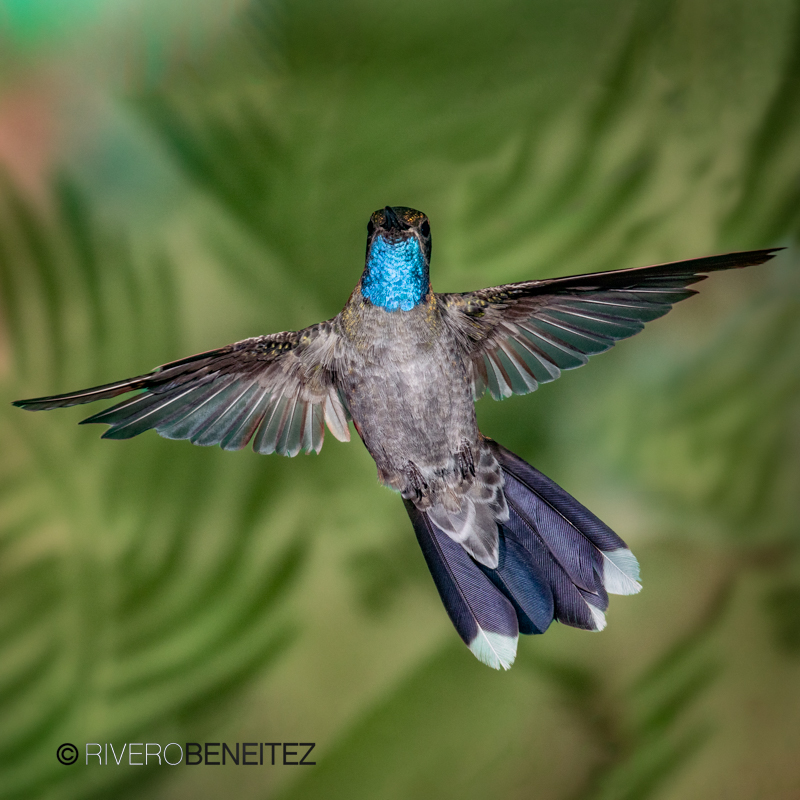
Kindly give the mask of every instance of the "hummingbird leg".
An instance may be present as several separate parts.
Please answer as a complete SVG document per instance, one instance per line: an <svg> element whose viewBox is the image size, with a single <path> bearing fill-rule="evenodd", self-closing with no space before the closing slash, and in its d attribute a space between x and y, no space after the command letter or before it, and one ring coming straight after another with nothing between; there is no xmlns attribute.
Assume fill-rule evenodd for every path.
<svg viewBox="0 0 800 800"><path fill-rule="evenodd" d="M456 460L463 480L470 476L475 476L475 468L472 450L468 442L464 442L461 448L456 455Z"/></svg>
<svg viewBox="0 0 800 800"><path fill-rule="evenodd" d="M413 462L409 461L404 468L408 481L406 489L402 492L402 496L407 499L414 497L417 501L421 500L428 491L429 487L417 466Z"/></svg>

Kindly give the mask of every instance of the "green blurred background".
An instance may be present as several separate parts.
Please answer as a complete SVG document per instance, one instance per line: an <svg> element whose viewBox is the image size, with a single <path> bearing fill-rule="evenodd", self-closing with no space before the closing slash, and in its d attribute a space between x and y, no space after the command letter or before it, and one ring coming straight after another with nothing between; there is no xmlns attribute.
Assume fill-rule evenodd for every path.
<svg viewBox="0 0 800 800"><path fill-rule="evenodd" d="M0 798L531 798L552 800L800 797L800 18L798 0L536 0L379 4L356 0L0 0ZM481 428L551 476L624 536L642 562L643 593L612 600L607 630L598 636L555 625L544 637L524 638L515 667L500 675L479 664L457 638L443 610L398 497L376 484L374 466L358 440L344 446L329 436L321 455L286 459L200 448L148 434L128 442L100 442L96 428L77 428L85 408L35 415L10 408L10 400L74 389L145 372L157 364L252 335L302 327L338 312L360 274L368 215L386 203L419 207L432 218L433 282L438 291L456 291L518 280L634 266L736 249L787 246L770 265L709 278L698 295L636 337L531 396L478 403ZM316 741L315 767L64 767L54 757L60 742Z"/></svg>

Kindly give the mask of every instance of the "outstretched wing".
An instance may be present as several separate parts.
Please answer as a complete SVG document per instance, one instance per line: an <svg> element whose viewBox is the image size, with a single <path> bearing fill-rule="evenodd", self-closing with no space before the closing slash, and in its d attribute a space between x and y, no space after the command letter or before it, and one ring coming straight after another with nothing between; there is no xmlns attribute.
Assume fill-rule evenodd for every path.
<svg viewBox="0 0 800 800"><path fill-rule="evenodd" d="M188 439L198 445L220 445L225 449L237 451L253 439L254 451L294 456L302 450L319 452L323 444L324 422L338 440L349 441L348 414L335 386L331 368L335 335L327 321L297 332L284 332L250 339L168 363L147 374L135 378L64 395L17 401L13 405L35 411L77 405L136 391L136 395L81 422L110 424L102 438L127 439L152 428L168 439Z"/></svg>
<svg viewBox="0 0 800 800"><path fill-rule="evenodd" d="M666 314L674 304L696 293L687 287L706 278L705 273L760 264L770 260L781 248L732 253L652 266L499 286L468 293L437 295L445 316L453 328L473 366L473 392L476 400L487 388L495 399L532 392L542 383L558 379L562 370L576 368L588 362L588 356L608 350L616 341L637 334L647 322Z"/></svg>

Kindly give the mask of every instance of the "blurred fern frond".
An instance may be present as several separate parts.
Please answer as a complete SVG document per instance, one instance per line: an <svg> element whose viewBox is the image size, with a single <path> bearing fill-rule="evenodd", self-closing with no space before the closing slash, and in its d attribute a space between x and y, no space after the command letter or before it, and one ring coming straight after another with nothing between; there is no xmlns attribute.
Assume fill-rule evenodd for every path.
<svg viewBox="0 0 800 800"><path fill-rule="evenodd" d="M253 459L224 465L218 454L146 438L132 447L108 448L74 427L75 415L71 419L4 415L0 424L0 448L4 455L0 480L1 565L0 576L0 763L3 768L3 796L81 797L90 786L103 791L152 778L149 772L66 773L53 757L61 741L183 741L194 736L210 711L235 698L285 652L297 632L283 608L308 556L307 538L277 534L264 543L270 492ZM20 379L3 387L6 400L37 390L104 381L128 360L163 360L164 347L176 348L177 310L170 261L133 254L120 235L107 229L90 210L75 187L63 181L52 215L35 209L6 183L0 217L0 279L2 311ZM42 375L53 383L43 388Z"/></svg>

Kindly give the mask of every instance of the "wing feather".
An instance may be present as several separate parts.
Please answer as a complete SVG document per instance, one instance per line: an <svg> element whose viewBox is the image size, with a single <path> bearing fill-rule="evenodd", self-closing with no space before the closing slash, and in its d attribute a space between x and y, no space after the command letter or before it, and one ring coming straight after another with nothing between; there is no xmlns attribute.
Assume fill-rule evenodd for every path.
<svg viewBox="0 0 800 800"><path fill-rule="evenodd" d="M18 401L14 404L33 411L76 405L135 391L139 393L82 421L110 425L102 438L127 439L153 428L165 438L186 439L203 446L220 444L226 450L242 449L252 438L255 451L293 456L301 451L318 452L322 447L325 423L337 439L349 441L348 413L335 385L333 355L336 335L327 321L298 332L287 332L253 338L163 365L152 372L130 379L68 394Z"/></svg>
<svg viewBox="0 0 800 800"><path fill-rule="evenodd" d="M705 273L760 264L770 260L781 248L740 252L638 268L505 285L469 293L437 295L445 316L472 365L473 394L477 398L487 390L497 399L533 391L541 384L559 378L561 370L577 368L588 362L588 357L607 350L619 340L635 335L650 321L666 314L674 304L697 293L689 286L707 278Z"/></svg>

